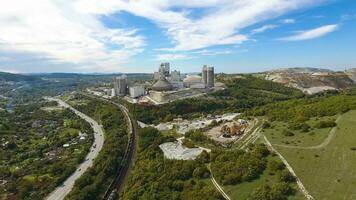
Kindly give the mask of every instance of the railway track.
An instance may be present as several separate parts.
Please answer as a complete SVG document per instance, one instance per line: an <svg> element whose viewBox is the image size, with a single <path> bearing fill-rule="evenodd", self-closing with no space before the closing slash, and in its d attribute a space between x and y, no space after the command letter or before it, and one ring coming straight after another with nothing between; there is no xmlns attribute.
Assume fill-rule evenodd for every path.
<svg viewBox="0 0 356 200"><path fill-rule="evenodd" d="M118 103L102 98L101 98L83 93L79 93L81 94L88 97L93 98L110 103L118 107L123 113L125 117L125 119L128 125L128 131L129 135L128 142L125 152L124 156L121 162L114 179L110 184L103 197L103 200L112 200L117 199L118 194L123 188L125 180L127 176L132 163L136 148L137 132L137 128L136 123L126 107Z"/></svg>

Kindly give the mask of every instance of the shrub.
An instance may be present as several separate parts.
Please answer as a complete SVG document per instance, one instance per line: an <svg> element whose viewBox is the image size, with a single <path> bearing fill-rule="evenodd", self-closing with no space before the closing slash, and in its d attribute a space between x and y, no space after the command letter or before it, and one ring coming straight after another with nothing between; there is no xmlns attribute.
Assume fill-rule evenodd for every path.
<svg viewBox="0 0 356 200"><path fill-rule="evenodd" d="M294 133L290 131L286 130L283 130L282 133L283 135L289 137L294 136Z"/></svg>
<svg viewBox="0 0 356 200"><path fill-rule="evenodd" d="M315 124L315 128L328 128L335 127L337 125L335 121L333 120L328 120L324 121L319 121L319 122Z"/></svg>
<svg viewBox="0 0 356 200"><path fill-rule="evenodd" d="M282 170L284 171L280 171L278 174L278 179L282 182L293 182L295 181L295 177L288 171L286 170Z"/></svg>

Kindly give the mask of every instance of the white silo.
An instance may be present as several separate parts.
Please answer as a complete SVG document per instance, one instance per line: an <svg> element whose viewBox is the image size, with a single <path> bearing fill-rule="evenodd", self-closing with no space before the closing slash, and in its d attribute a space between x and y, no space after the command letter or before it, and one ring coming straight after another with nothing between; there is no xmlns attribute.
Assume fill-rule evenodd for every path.
<svg viewBox="0 0 356 200"><path fill-rule="evenodd" d="M208 69L207 65L204 65L202 71L202 82L205 87L207 87L207 75L208 77L207 73L207 69Z"/></svg>
<svg viewBox="0 0 356 200"><path fill-rule="evenodd" d="M214 87L215 85L214 79L215 81L214 67L208 67L207 70L207 87L210 88Z"/></svg>

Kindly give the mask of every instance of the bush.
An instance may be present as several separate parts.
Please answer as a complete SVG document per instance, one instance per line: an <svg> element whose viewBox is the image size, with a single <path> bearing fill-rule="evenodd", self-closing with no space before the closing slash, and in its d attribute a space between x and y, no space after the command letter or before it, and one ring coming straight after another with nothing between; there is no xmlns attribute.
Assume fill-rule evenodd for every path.
<svg viewBox="0 0 356 200"><path fill-rule="evenodd" d="M287 200L287 197L281 193L281 192L274 189L272 191L272 188L268 185L262 185L253 191L250 196L249 200Z"/></svg>
<svg viewBox="0 0 356 200"><path fill-rule="evenodd" d="M290 131L286 130L283 130L282 133L283 135L289 137L294 136L294 133Z"/></svg>
<svg viewBox="0 0 356 200"><path fill-rule="evenodd" d="M203 165L201 166L196 168L193 172L193 177L197 179L208 178L210 176L210 172L209 171L205 165Z"/></svg>
<svg viewBox="0 0 356 200"><path fill-rule="evenodd" d="M307 123L303 122L304 123L297 122L293 122L289 124L288 128L292 130L301 130L303 132L308 132L310 130L310 126Z"/></svg>
<svg viewBox="0 0 356 200"><path fill-rule="evenodd" d="M195 131L190 131L185 134L185 137L190 139L195 142L202 142L208 140L207 136L199 130L193 130Z"/></svg>
<svg viewBox="0 0 356 200"><path fill-rule="evenodd" d="M283 162L272 160L273 161L268 162L267 167L271 174L274 174L278 172L276 171L284 170L286 166L285 166Z"/></svg>
<svg viewBox="0 0 356 200"><path fill-rule="evenodd" d="M272 127L270 126L272 125L268 122L266 121L262 124L262 128L265 129Z"/></svg>
<svg viewBox="0 0 356 200"><path fill-rule="evenodd" d="M159 136L159 131L156 129L152 127L146 127L148 128L144 128L140 129L138 133L140 138L139 141L139 146L141 150L146 148L151 145L156 138L157 137Z"/></svg>
<svg viewBox="0 0 356 200"><path fill-rule="evenodd" d="M190 140L186 138L184 139L183 139L182 143L185 147L190 148L194 148L195 147L194 143Z"/></svg>
<svg viewBox="0 0 356 200"><path fill-rule="evenodd" d="M295 178L289 171L285 170L281 171L278 174L278 179L282 182L287 182L287 183L291 182L295 182Z"/></svg>
<svg viewBox="0 0 356 200"><path fill-rule="evenodd" d="M272 186L271 190L273 194L280 194L285 195L287 196L292 195L296 192L295 191L289 184L284 182L279 182L281 183L277 183Z"/></svg>
<svg viewBox="0 0 356 200"><path fill-rule="evenodd" d="M337 125L335 121L333 120L328 120L324 121L319 121L319 122L315 124L315 128L328 128L335 127Z"/></svg>

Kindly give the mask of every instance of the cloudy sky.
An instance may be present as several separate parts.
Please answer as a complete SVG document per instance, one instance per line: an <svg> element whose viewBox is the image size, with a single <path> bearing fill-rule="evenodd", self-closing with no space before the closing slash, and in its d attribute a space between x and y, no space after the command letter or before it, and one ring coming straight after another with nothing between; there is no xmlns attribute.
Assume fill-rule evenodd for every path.
<svg viewBox="0 0 356 200"><path fill-rule="evenodd" d="M182 0L12 0L0 0L0 71L17 72L138 72L150 72L156 69L160 62L170 62L173 67L185 72L199 71L203 64L214 65L219 72L252 72L284 67L320 67L339 70L356 66L356 1L351 0Z"/></svg>

